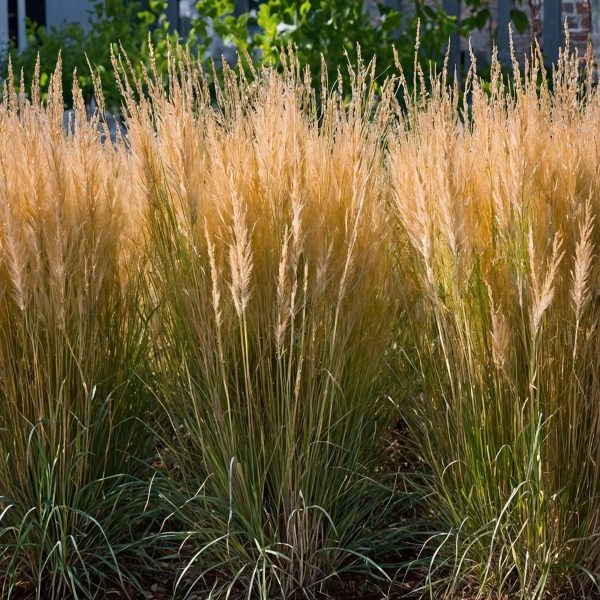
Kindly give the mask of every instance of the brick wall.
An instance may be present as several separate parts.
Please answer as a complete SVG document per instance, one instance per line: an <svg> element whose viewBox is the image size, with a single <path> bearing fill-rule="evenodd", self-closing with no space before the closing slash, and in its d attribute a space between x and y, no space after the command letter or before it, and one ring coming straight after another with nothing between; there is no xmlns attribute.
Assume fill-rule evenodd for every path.
<svg viewBox="0 0 600 600"><path fill-rule="evenodd" d="M592 25L591 6L589 0L562 0L563 18L566 17L571 40L572 44L584 52L589 38L592 32Z"/></svg>

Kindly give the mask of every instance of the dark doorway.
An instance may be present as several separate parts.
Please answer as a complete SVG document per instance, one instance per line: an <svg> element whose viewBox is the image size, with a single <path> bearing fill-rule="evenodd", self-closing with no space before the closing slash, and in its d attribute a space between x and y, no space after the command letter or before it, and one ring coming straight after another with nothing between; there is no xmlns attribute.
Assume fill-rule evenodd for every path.
<svg viewBox="0 0 600 600"><path fill-rule="evenodd" d="M19 25L20 17L18 7L19 3L18 0L8 0L8 26L9 38L13 44L18 48L24 40L19 40ZM46 11L45 0L25 0L25 17L41 25L46 25Z"/></svg>
<svg viewBox="0 0 600 600"><path fill-rule="evenodd" d="M39 24L44 26L46 23L46 4L44 0L26 0L26 17Z"/></svg>
<svg viewBox="0 0 600 600"><path fill-rule="evenodd" d="M19 41L18 28L18 5L17 0L8 0L8 25L9 37L12 42L18 47Z"/></svg>

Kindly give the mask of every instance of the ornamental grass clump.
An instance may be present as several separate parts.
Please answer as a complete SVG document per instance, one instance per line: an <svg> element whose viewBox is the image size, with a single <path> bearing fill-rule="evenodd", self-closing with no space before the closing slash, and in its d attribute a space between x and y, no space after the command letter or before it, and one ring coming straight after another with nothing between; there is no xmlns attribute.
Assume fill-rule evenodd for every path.
<svg viewBox="0 0 600 600"><path fill-rule="evenodd" d="M238 592L262 598L313 597L347 569L367 570L382 580L387 576L375 561L393 547L394 530L384 528L387 508L397 499L378 474L383 440L395 418L394 405L383 396L383 360L396 310L390 275L390 228L385 203L389 196L380 141L389 116L385 100L377 109L365 69L354 76L354 98L348 107L334 94L318 114L310 85L304 83L291 56L285 74L279 75L268 68L254 74L251 82L225 68L224 85L209 89L200 68L172 61L168 91L153 77L132 85L123 77L129 142L142 196L147 202L148 298L157 305L154 331L156 392L170 426L163 428L164 465L172 464L172 486L160 490L172 513L162 526L163 537L177 542L184 565L177 582L180 590L195 589L225 597Z"/></svg>
<svg viewBox="0 0 600 600"><path fill-rule="evenodd" d="M142 544L131 544L142 533L131 531L143 512L144 495L132 493L151 447L138 419L147 410L141 387L133 376L144 342L144 327L138 316L139 277L130 228L133 207L126 205L128 180L118 148L102 144L98 116L88 120L80 93L75 84L76 108L68 134L64 134L60 63L55 74L48 103L40 104L38 81L34 81L30 100L9 78L0 108L0 591L2 598L33 596L40 599L93 598L110 584L124 590L136 582L134 565L143 555Z"/></svg>
<svg viewBox="0 0 600 600"><path fill-rule="evenodd" d="M290 52L282 58L282 73L249 64L208 76L184 51L176 50L163 74L153 66L139 78L126 58L114 60L127 131L112 143L102 113L102 92L96 81L97 113L88 117L76 84L74 118L65 131L59 67L45 103L35 81L28 99L9 77L0 108L0 571L1 597L90 598L144 587L138 575L153 544L159 569L174 579L173 597L307 598L348 595L350 572L385 589L396 574L409 589L437 598L578 598L590 596L600 577L600 263L600 97L576 56L565 50L549 84L537 52L507 80L494 56L489 83L479 80L474 61L463 91L447 84L445 72L427 82L418 68L410 91L403 76L373 82L373 66L359 68L316 93ZM398 419L407 423L394 447L411 446L412 474L394 477L381 451ZM417 517L426 532L408 571L396 569L416 541ZM395 479L423 500L409 519ZM429 568L420 589L417 582L424 562Z"/></svg>
<svg viewBox="0 0 600 600"><path fill-rule="evenodd" d="M534 54L521 75L517 62L508 88L502 81L499 64L493 60L491 85L484 86L472 69L462 110L456 92L445 88L443 79L433 82L430 97L409 105L400 132L390 147L389 164L403 295L414 335L407 351L418 379L415 393L406 398L405 413L417 449L431 470L429 507L445 531L425 544L432 557L428 582L432 597L455 597L464 592L478 598L532 598L585 597L598 585L600 516L600 309L599 226L600 208L599 147L600 103L597 90L580 74L578 56L565 50L548 89L538 54Z"/></svg>

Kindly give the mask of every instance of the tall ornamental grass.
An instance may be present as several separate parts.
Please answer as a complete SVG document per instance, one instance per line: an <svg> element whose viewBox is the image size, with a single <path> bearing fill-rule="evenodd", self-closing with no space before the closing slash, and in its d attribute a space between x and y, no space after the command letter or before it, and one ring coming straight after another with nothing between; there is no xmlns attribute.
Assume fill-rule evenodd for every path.
<svg viewBox="0 0 600 600"><path fill-rule="evenodd" d="M133 376L143 345L143 323L138 317L139 279L131 236L126 173L118 149L102 144L97 117L88 121L79 91L75 85L76 111L68 134L64 134L60 64L55 74L48 104L40 104L38 81L34 81L30 100L9 79L0 109L0 593L3 598L31 595L39 599L92 598L112 584L124 589L136 583L134 566L143 556L142 545L131 546L141 533L131 530L144 512L143 492L132 494L150 448L138 419L146 411L141 387Z"/></svg>
<svg viewBox="0 0 600 600"><path fill-rule="evenodd" d="M75 117L65 133L59 72L47 102L41 103L35 82L28 97L9 80L0 107L0 577L2 598L28 594L52 599L101 597L114 587L127 594L148 581L138 576L153 543L158 568L174 575L174 598L308 598L347 594L349 573L360 572L385 591L395 575L432 598L581 598L593 595L600 575L600 263L600 97L576 55L564 52L548 86L537 52L507 80L494 58L491 82L481 82L473 66L463 92L448 84L445 72L426 81L419 69L409 90L402 75L374 83L372 67L361 67L316 91L289 53L281 73L247 66L212 78L181 51L162 75L154 69L137 79L126 59L115 62L128 132L110 143L97 86L99 112L87 117L77 85ZM382 452L400 413L407 427L396 447L410 446L418 474L395 478ZM394 571L405 556L419 517L427 532L408 571ZM409 481L423 499L411 521L395 480Z"/></svg>
<svg viewBox="0 0 600 600"><path fill-rule="evenodd" d="M199 68L172 62L168 92L152 77L131 86L124 78L128 134L142 197L147 201L148 297L156 303L155 346L156 395L171 426L162 429L163 459L173 483L160 493L172 510L162 527L164 536L176 543L184 565L177 582L180 595L189 583L202 594L224 597L239 593L258 598L313 597L349 569L363 570L383 580L388 576L377 563L386 551L394 555L394 529L385 530L387 509L397 500L379 472L384 441L397 412L383 389L384 355L397 309L390 278L390 228L385 203L388 196L380 134L389 116L384 102L376 109L365 70L354 76L355 97L349 108L334 94L317 114L312 89L303 80L292 58L283 77L268 69L255 73L252 82L226 69L224 85L209 89Z"/></svg>
<svg viewBox="0 0 600 600"><path fill-rule="evenodd" d="M440 521L443 533L428 540L423 554L431 557L428 583L432 597L519 598L584 598L597 588L600 571L600 468L600 274L598 254L600 239L600 101L591 79L584 77L577 56L564 51L549 90L535 53L522 74L517 64L507 87L502 81L497 60L493 63L491 84L485 87L472 70L464 105L442 79L433 83L430 96L410 105L389 154L388 166L393 195L401 289L414 335L404 355L417 377L416 386L406 400L405 413L415 446L431 470L429 508Z"/></svg>

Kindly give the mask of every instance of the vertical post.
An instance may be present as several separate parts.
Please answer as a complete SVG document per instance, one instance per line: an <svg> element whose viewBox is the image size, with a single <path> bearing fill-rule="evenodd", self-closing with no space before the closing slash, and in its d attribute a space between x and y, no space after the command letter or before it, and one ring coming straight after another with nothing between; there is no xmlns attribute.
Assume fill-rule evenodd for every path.
<svg viewBox="0 0 600 600"><path fill-rule="evenodd" d="M461 64L460 55L460 37L458 31L455 31L450 38L450 49L449 64L448 66L450 75L453 75L456 70L459 77ZM456 17L458 26L460 24L461 10L461 4L460 0L443 0L443 9L450 15Z"/></svg>
<svg viewBox="0 0 600 600"><path fill-rule="evenodd" d="M388 8L399 13L402 13L403 6L402 5L402 0L385 0L384 5ZM394 29L393 36L394 38L398 39L403 28L403 26L401 26L395 30ZM401 20L404 21L404 19Z"/></svg>
<svg viewBox="0 0 600 600"><path fill-rule="evenodd" d="M559 50L562 43L562 19L561 0L544 0L543 5L543 47L545 59L548 65L558 62Z"/></svg>
<svg viewBox="0 0 600 600"><path fill-rule="evenodd" d="M26 9L25 0L17 0L17 33L19 50L21 51L25 49L27 44L26 23Z"/></svg>
<svg viewBox="0 0 600 600"><path fill-rule="evenodd" d="M513 0L503 0L498 3L498 18L497 33L498 55L501 62L505 65L509 65L511 60L510 51L510 41L509 30L511 18L510 14L513 7ZM556 0L550 0L551 2Z"/></svg>
<svg viewBox="0 0 600 600"><path fill-rule="evenodd" d="M179 0L168 0L166 13L170 28L171 32L175 30L179 31L180 27L180 13Z"/></svg>
<svg viewBox="0 0 600 600"><path fill-rule="evenodd" d="M599 55L600 47L600 2L597 0L592 0L590 8L591 12L592 22L592 38L594 53L596 57Z"/></svg>
<svg viewBox="0 0 600 600"><path fill-rule="evenodd" d="M0 0L0 52L2 52L8 47L9 39L9 33L8 10L8 0Z"/></svg>
<svg viewBox="0 0 600 600"><path fill-rule="evenodd" d="M247 0L237 0L235 4L234 14L236 15L240 15L249 11L249 1Z"/></svg>

